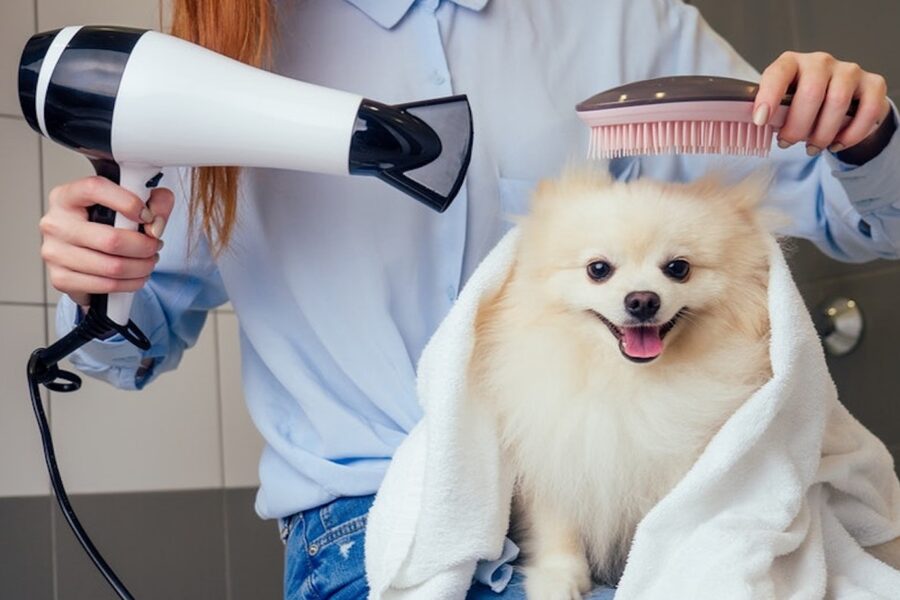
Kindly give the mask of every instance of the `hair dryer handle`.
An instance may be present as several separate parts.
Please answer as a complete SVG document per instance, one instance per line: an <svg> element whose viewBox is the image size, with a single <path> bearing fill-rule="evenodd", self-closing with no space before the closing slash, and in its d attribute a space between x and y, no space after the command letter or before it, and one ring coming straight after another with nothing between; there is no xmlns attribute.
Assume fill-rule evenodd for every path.
<svg viewBox="0 0 900 600"><path fill-rule="evenodd" d="M136 195L145 205L153 189L158 183L162 175L160 168L142 165L138 166L125 164L121 165L109 159L90 159L97 174L111 180ZM128 325L130 312L134 294L129 292L91 295L90 310L107 316L116 323L123 326ZM109 208L96 203L88 211L90 221L102 223L125 229L143 231L143 225L135 222Z"/></svg>

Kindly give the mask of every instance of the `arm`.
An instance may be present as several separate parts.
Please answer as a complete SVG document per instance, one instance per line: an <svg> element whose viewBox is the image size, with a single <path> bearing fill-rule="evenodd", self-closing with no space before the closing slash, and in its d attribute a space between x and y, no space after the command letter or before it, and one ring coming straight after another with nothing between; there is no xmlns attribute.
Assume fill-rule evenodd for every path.
<svg viewBox="0 0 900 600"><path fill-rule="evenodd" d="M810 239L824 252L840 260L853 261L900 257L900 143L896 131L891 135L885 148L873 158L858 166L841 160L828 151L809 156L803 144L773 149L770 162L775 178L771 199L776 208L790 217L790 223L782 233ZM677 74L706 74L728 76L757 81L761 76L735 52L702 18L695 8L685 5L679 0L651 0L661 15L658 50L647 77ZM642 159L638 171L675 179L692 179L713 168L727 169L731 173L751 170L760 166L759 162L743 159L725 159L678 156ZM806 141L817 135L816 131L803 131L801 123L793 129L791 142ZM854 124L843 131L832 142L841 142L848 134L859 136L860 125ZM769 94L777 98L781 93L776 87L769 85ZM890 118L897 118L896 108L890 107ZM851 147L839 154L846 159ZM865 112L874 114L870 107Z"/></svg>
<svg viewBox="0 0 900 600"><path fill-rule="evenodd" d="M131 317L147 335L152 345L148 351L142 352L119 336L103 341L93 341L69 357L73 364L84 373L107 381L122 389L140 389L161 373L177 366L185 350L195 343L205 322L208 311L227 300L223 284L204 238L198 234L190 243L185 194L180 193L188 184L175 179L176 199L167 227L166 244L147 284L136 292ZM81 308L67 294L58 303L56 319L57 332L61 335L70 331L81 315ZM178 178L178 172L166 172L167 179ZM153 212L160 212L158 205Z"/></svg>

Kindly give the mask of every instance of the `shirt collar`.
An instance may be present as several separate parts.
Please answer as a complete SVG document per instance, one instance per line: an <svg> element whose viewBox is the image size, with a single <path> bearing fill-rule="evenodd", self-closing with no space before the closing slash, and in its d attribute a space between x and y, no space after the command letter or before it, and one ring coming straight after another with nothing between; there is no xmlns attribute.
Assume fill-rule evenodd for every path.
<svg viewBox="0 0 900 600"><path fill-rule="evenodd" d="M405 16L416 0L347 0L384 28L391 29ZM456 4L469 9L477 11L482 10L489 0L451 0Z"/></svg>

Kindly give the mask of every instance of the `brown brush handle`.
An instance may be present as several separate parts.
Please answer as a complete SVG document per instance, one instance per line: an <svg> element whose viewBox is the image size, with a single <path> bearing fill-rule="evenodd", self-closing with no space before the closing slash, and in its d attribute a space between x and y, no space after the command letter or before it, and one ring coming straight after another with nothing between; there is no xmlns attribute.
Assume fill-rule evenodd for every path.
<svg viewBox="0 0 900 600"><path fill-rule="evenodd" d="M727 101L754 102L760 85L754 82L731 78L711 76L692 76L664 77L631 83L599 93L578 104L575 110L582 112L629 106L654 105L669 103L707 101ZM787 106L791 104L797 87L791 85L782 99L781 104ZM858 106L858 100L854 98L847 112L848 117L855 116Z"/></svg>

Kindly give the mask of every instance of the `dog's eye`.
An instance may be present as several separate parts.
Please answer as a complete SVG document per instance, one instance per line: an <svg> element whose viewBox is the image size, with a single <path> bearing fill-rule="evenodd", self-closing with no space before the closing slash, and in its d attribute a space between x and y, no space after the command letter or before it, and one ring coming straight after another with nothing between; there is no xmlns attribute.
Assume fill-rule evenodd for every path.
<svg viewBox="0 0 900 600"><path fill-rule="evenodd" d="M587 267L587 273L590 278L596 281L601 281L610 277L613 272L613 267L608 263L604 261L596 261L588 264Z"/></svg>
<svg viewBox="0 0 900 600"><path fill-rule="evenodd" d="M682 281L686 279L690 272L690 264L685 260L681 259L677 259L666 264L663 270L667 276L678 281Z"/></svg>

